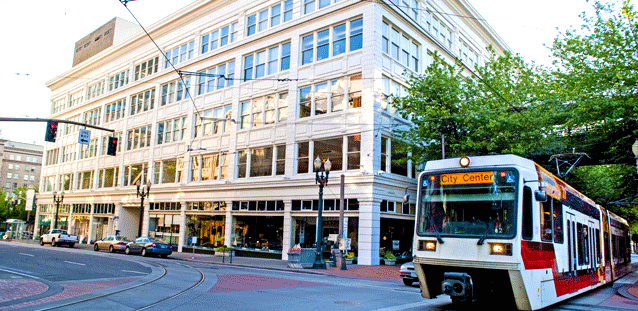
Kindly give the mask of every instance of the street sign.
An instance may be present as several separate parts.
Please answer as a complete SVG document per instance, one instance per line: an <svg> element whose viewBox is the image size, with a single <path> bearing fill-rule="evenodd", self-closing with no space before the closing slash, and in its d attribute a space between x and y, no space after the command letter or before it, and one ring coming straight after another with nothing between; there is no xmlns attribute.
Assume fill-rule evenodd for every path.
<svg viewBox="0 0 638 311"><path fill-rule="evenodd" d="M89 145L90 139L90 131L85 129L80 129L79 132L78 139L78 143L82 144Z"/></svg>
<svg viewBox="0 0 638 311"><path fill-rule="evenodd" d="M339 249L342 251L346 251L351 250L351 239L349 238L341 238L339 241Z"/></svg>

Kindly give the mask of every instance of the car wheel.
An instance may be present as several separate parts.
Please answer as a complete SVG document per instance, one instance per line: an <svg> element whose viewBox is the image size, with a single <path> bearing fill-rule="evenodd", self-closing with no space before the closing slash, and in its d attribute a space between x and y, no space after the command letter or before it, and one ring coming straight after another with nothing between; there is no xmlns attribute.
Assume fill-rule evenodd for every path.
<svg viewBox="0 0 638 311"><path fill-rule="evenodd" d="M130 248L127 246L125 250L125 254L128 255L132 254L130 252Z"/></svg>
<svg viewBox="0 0 638 311"><path fill-rule="evenodd" d="M44 239L40 239L40 245L43 246L45 244L43 240Z"/></svg>
<svg viewBox="0 0 638 311"><path fill-rule="evenodd" d="M95 243L94 246L94 251L99 251L99 247L97 243Z"/></svg>
<svg viewBox="0 0 638 311"><path fill-rule="evenodd" d="M115 251L112 245L109 246L109 251L110 253L114 253Z"/></svg>
<svg viewBox="0 0 638 311"><path fill-rule="evenodd" d="M166 258L169 256L165 254L161 255L160 254L161 258Z"/></svg>
<svg viewBox="0 0 638 311"><path fill-rule="evenodd" d="M69 243L68 246L69 248L73 248L75 244L76 243Z"/></svg>
<svg viewBox="0 0 638 311"><path fill-rule="evenodd" d="M147 257L148 255L145 248L142 248L141 254L143 257Z"/></svg>
<svg viewBox="0 0 638 311"><path fill-rule="evenodd" d="M402 279L403 283L408 286L411 286L413 283L413 281L408 279Z"/></svg>
<svg viewBox="0 0 638 311"><path fill-rule="evenodd" d="M55 239L52 239L51 245L52 247L56 247L57 245L55 241Z"/></svg>

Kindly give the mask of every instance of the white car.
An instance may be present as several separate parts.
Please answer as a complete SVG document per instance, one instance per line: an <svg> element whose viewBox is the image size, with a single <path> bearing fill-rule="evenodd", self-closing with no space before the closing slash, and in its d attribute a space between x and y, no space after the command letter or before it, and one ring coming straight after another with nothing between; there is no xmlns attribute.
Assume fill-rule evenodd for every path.
<svg viewBox="0 0 638 311"><path fill-rule="evenodd" d="M418 279L416 274L414 268L413 262L408 262L401 265L400 270L400 276L402 279L405 285L411 286L414 282L418 282Z"/></svg>

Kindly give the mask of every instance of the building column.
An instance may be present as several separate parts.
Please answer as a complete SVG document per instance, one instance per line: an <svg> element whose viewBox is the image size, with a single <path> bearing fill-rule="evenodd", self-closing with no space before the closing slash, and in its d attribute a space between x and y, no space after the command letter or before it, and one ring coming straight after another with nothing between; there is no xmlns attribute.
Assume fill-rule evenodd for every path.
<svg viewBox="0 0 638 311"><path fill-rule="evenodd" d="M224 231L224 243L227 247L231 247L234 236L234 218L232 214L232 201L228 201L230 202L226 202L226 210Z"/></svg>
<svg viewBox="0 0 638 311"><path fill-rule="evenodd" d="M87 241L86 245L87 244L91 244L91 240L93 235L94 221L94 214L95 204L91 202L90 206L89 225Z"/></svg>
<svg viewBox="0 0 638 311"><path fill-rule="evenodd" d="M182 252L182 249L185 244L186 240L185 241L186 229L186 217L185 213L187 204L186 201L182 201L184 202L180 202L181 207L180 212L179 224L180 228L179 231L178 248L178 252Z"/></svg>
<svg viewBox="0 0 638 311"><path fill-rule="evenodd" d="M284 203L283 231L282 252L282 260L288 260L288 250L294 245L295 221L291 215L291 211L292 201L290 200L285 200Z"/></svg>
<svg viewBox="0 0 638 311"><path fill-rule="evenodd" d="M144 203L142 207L140 207L144 209L143 215L143 219L141 219L142 223L142 236L148 236L149 231L150 215L149 211L150 209L150 201L148 196L144 201Z"/></svg>
<svg viewBox="0 0 638 311"><path fill-rule="evenodd" d="M36 239L37 236L40 235L39 229L40 223L40 215L41 205L36 205L35 212L35 216L33 232L33 239Z"/></svg>
<svg viewBox="0 0 638 311"><path fill-rule="evenodd" d="M120 231L120 224L122 213L122 203L115 203L115 207L114 211L113 222L114 235L117 235L118 231Z"/></svg>
<svg viewBox="0 0 638 311"><path fill-rule="evenodd" d="M380 212L379 212L381 200L375 199L371 200L367 198L359 201L359 221L358 244L358 264L363 265L379 265L380 229Z"/></svg>

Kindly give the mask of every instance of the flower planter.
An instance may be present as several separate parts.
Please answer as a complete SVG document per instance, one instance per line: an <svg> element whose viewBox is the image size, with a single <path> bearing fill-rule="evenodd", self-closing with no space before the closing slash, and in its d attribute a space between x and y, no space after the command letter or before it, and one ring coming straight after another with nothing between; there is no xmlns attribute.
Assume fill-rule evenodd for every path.
<svg viewBox="0 0 638 311"><path fill-rule="evenodd" d="M395 265L396 260L394 260L384 259L385 266L386 265Z"/></svg>

